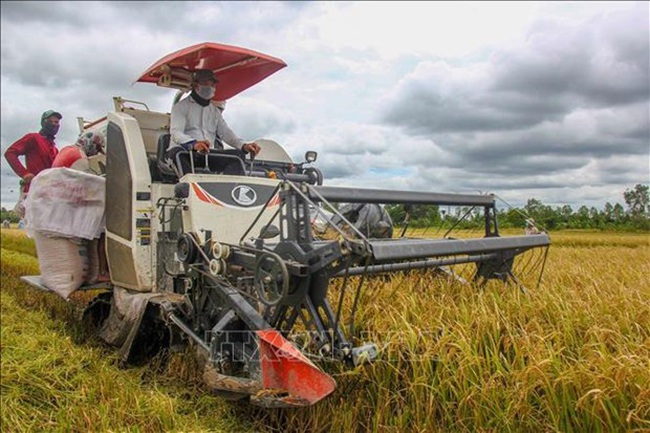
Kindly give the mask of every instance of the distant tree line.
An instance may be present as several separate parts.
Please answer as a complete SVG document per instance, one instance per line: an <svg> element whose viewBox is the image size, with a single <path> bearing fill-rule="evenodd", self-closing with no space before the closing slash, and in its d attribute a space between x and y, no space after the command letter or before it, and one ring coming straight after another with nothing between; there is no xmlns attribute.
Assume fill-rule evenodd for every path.
<svg viewBox="0 0 650 433"><path fill-rule="evenodd" d="M529 199L523 208L499 209L497 216L500 228L525 228L527 218L532 218L538 228L548 230L571 229L635 230L650 230L650 197L648 185L637 184L634 188L628 189L623 193L626 207L619 203L613 204L607 202L602 209L584 206L574 209L569 205L551 207L534 198ZM481 208L462 207L448 210L444 207L432 206L415 206L387 205L386 209L396 225L402 225L408 213L409 227L421 227L457 224L458 228L475 227L483 222L483 213Z"/></svg>
<svg viewBox="0 0 650 433"><path fill-rule="evenodd" d="M12 223L18 223L19 221L19 217L15 212L11 210L7 210L6 208L2 207L0 210L0 222L7 220L8 220Z"/></svg>
<svg viewBox="0 0 650 433"><path fill-rule="evenodd" d="M523 208L499 209L497 217L501 228L524 228L527 218L532 218L538 228L547 230L574 229L650 230L650 194L648 185L638 184L633 188L625 190L623 195L626 205L606 203L603 209L581 205L576 211L569 205L554 207L543 204L540 200L533 198L529 199ZM445 207L431 206L417 206L387 205L386 209L396 225L402 225L408 211L410 227L421 227L457 224L458 228L475 227L483 222L482 208L456 208L452 215ZM17 214L2 207L0 211L0 221L8 220L15 224L20 220Z"/></svg>

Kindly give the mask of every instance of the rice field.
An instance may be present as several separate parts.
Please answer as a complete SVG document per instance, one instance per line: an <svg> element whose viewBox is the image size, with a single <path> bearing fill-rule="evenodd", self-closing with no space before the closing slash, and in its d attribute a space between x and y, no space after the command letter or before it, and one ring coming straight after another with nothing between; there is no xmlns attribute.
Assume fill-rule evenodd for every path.
<svg viewBox="0 0 650 433"><path fill-rule="evenodd" d="M298 410L269 410L221 400L203 389L187 354L176 354L155 360L143 367L120 368L113 351L86 334L77 321L79 311L92 294L74 294L71 303L26 287L16 277L39 272L33 243L16 229L2 230L2 278L0 303L2 319L0 409L3 432L42 431L211 431L304 432L336 431L409 432L650 432L650 235L628 233L554 232L542 285L524 294L512 286L494 285L482 289L455 283L426 274L393 277L368 283L360 299L361 306L355 322L363 337L380 345L381 357L374 364L347 371L335 365L323 366L339 383L336 392L315 406Z"/></svg>

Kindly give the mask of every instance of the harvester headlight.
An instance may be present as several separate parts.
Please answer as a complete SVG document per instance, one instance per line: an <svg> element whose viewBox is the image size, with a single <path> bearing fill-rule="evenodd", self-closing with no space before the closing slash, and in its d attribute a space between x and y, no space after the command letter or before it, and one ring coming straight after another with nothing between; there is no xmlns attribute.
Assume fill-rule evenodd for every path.
<svg viewBox="0 0 650 433"><path fill-rule="evenodd" d="M177 183L174 187L174 194L175 198L187 198L189 195L190 187L189 183L185 182L180 182L182 183Z"/></svg>
<svg viewBox="0 0 650 433"><path fill-rule="evenodd" d="M305 160L307 163L311 163L316 161L317 157L317 152L315 151L307 151L305 154Z"/></svg>

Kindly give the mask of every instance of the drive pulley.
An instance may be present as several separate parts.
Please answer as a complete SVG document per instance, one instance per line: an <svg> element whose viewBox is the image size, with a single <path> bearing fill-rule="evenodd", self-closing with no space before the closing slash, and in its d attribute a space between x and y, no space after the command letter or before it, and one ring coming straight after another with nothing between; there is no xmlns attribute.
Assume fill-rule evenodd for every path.
<svg viewBox="0 0 650 433"><path fill-rule="evenodd" d="M178 238L177 245L177 253L179 260L185 264L190 264L195 262L197 258L198 250L195 240L190 233L184 233Z"/></svg>
<svg viewBox="0 0 650 433"><path fill-rule="evenodd" d="M261 252L257 257L255 266L254 283L255 288L260 300L267 306L274 306L287 296L289 288L289 274L286 266L283 260L279 255L269 252Z"/></svg>

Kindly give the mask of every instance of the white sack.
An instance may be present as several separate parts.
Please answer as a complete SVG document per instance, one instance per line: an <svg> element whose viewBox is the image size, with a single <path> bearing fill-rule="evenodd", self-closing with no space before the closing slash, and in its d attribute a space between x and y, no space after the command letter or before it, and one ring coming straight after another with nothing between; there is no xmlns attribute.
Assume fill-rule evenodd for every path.
<svg viewBox="0 0 650 433"><path fill-rule="evenodd" d="M97 283L99 275L99 258L98 249L99 239L95 239L87 242L88 271L86 277L86 282L91 285Z"/></svg>
<svg viewBox="0 0 650 433"><path fill-rule="evenodd" d="M34 232L33 236L36 246L42 282L49 289L55 292L64 299L68 299L69 295L80 287L86 279L88 264L86 241L59 237L51 237L39 232Z"/></svg>
<svg viewBox="0 0 650 433"><path fill-rule="evenodd" d="M22 187L21 185L21 189L18 202L16 204L13 210L18 216L21 219L25 218L25 205L24 205L26 197L26 193L22 191Z"/></svg>
<svg viewBox="0 0 650 433"><path fill-rule="evenodd" d="M29 193L25 201L26 215L26 230L29 236L34 236L34 232L48 233L56 236L89 239L97 238L102 232L104 225L105 191L105 178L66 168L51 168L41 172L31 181Z"/></svg>

